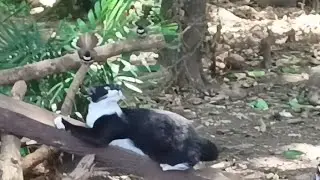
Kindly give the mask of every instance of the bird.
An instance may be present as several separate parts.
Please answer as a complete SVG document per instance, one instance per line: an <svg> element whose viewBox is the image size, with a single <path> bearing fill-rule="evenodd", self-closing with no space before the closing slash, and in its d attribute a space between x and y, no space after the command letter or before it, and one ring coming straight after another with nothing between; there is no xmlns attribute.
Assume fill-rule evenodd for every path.
<svg viewBox="0 0 320 180"><path fill-rule="evenodd" d="M89 63L89 64L93 62L97 54L95 50L93 49L97 46L101 45L103 41L103 38L97 33L91 33L87 32L82 34L81 35L73 40L72 44L76 47L78 54L79 58L85 63Z"/></svg>
<svg viewBox="0 0 320 180"><path fill-rule="evenodd" d="M143 38L147 36L147 31L145 27L138 25L137 26L136 32L138 35L138 37Z"/></svg>
<svg viewBox="0 0 320 180"><path fill-rule="evenodd" d="M59 116L53 120L58 129L63 129L71 132L72 135L86 142L99 147L106 147L109 145L118 146L141 156L147 156L151 159L157 162L163 171L176 170L188 170L201 161L213 161L218 159L219 153L217 146L209 140L199 135L192 126L191 121L178 114L164 110L141 108L121 108L117 102L125 99L120 86L111 84L105 84L98 86L92 87L87 90L90 102L88 108L88 113L86 119L86 123L87 127L77 126L70 123L61 116Z"/></svg>

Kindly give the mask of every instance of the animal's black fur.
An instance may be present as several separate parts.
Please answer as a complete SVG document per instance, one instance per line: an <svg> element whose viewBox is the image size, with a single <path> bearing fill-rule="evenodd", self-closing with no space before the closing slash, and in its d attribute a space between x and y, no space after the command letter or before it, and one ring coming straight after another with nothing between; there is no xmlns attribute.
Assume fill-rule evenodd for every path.
<svg viewBox="0 0 320 180"><path fill-rule="evenodd" d="M179 119L173 118L173 113L171 114L154 110L139 108L122 108L123 115L120 117L116 114L102 116L96 120L92 128L81 127L73 125L63 119L62 122L64 125L66 130L70 130L73 135L87 142L101 147L106 146L112 141L118 139L124 139L128 138L133 141L134 145L140 149L152 159L162 164L168 164L172 166L182 163L188 163L190 167L201 161L212 161L218 159L218 150L215 144L208 140L198 135L193 127L189 123ZM94 89L94 93L89 96L96 100L105 95L100 87ZM99 92L99 95L95 94Z"/></svg>

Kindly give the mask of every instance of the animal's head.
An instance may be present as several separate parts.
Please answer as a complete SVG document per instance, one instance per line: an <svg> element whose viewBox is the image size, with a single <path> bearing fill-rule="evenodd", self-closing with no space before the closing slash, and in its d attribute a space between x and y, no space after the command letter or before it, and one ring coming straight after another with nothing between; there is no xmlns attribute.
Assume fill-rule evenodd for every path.
<svg viewBox="0 0 320 180"><path fill-rule="evenodd" d="M112 102L110 101L117 102L122 99L125 99L120 86L115 84L106 84L104 85L91 87L88 89L88 93L91 102L97 103L103 100L105 101Z"/></svg>

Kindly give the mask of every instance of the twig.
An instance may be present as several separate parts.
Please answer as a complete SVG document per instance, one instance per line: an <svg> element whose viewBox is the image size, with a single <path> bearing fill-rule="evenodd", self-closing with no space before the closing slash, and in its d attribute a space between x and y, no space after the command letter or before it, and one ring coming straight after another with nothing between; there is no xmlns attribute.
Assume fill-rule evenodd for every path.
<svg viewBox="0 0 320 180"><path fill-rule="evenodd" d="M7 180L23 180L23 172L21 167L21 163L20 148L21 144L20 139L14 136L15 135L6 134L2 134L1 137L1 159L0 168L2 172L0 176L1 177L0 179ZM25 82L26 81L17 81L12 88L11 92L14 99L18 100L22 100L24 97L27 90L27 86Z"/></svg>
<svg viewBox="0 0 320 180"><path fill-rule="evenodd" d="M61 114L66 115L66 116L71 114L74 102L75 96L81 84L82 84L86 74L87 73L89 69L89 65L83 64L79 69L77 72L73 81L69 88L64 101L61 108Z"/></svg>

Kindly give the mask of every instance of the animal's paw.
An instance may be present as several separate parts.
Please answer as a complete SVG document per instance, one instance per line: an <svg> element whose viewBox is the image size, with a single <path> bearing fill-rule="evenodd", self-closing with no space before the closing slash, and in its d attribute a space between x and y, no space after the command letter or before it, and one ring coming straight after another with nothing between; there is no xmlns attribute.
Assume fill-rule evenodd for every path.
<svg viewBox="0 0 320 180"><path fill-rule="evenodd" d="M176 170L181 170L181 171L189 169L191 167L186 163L180 163L182 164L177 164L173 166L166 164L160 164L160 168L161 167L163 171Z"/></svg>
<svg viewBox="0 0 320 180"><path fill-rule="evenodd" d="M65 129L65 126L62 122L62 117L61 116L57 116L54 120L54 125L55 123L56 128L61 129Z"/></svg>

